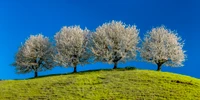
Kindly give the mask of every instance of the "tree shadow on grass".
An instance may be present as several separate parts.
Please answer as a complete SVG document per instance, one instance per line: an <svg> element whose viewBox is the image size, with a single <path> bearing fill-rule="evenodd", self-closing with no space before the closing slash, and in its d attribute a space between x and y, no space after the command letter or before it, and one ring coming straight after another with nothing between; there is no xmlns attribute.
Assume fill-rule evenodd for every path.
<svg viewBox="0 0 200 100"><path fill-rule="evenodd" d="M107 71L121 71L132 70L136 70L137 68L132 66L128 66L124 68L110 69L103 69L89 70L81 71L76 73L70 72L72 73L64 73L54 74L39 76L35 78L35 77L28 78L24 80L37 79L47 77L55 76L66 75L73 75L71 74L76 75L76 74L79 75L91 72ZM19 79L14 79L17 80L21 80Z"/></svg>

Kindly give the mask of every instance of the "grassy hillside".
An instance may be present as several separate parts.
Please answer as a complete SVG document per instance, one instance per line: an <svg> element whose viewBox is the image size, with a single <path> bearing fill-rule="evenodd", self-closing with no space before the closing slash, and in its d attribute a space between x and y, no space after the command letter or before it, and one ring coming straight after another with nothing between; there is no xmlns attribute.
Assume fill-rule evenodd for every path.
<svg viewBox="0 0 200 100"><path fill-rule="evenodd" d="M43 77L34 79L22 80L0 81L0 100L8 99L9 100L17 99L18 100L37 100L37 99L41 100L45 99L56 100L58 99L63 100L70 100L72 99L77 100L84 99L91 100L100 99L113 100L120 99L118 100L125 99L141 100L154 99L160 99L164 100L167 99L171 100L175 99L180 100L198 100L200 97L200 80L191 77L175 74L164 72L160 72L145 70L114 70L112 71L100 71L86 72L74 74L62 75Z"/></svg>

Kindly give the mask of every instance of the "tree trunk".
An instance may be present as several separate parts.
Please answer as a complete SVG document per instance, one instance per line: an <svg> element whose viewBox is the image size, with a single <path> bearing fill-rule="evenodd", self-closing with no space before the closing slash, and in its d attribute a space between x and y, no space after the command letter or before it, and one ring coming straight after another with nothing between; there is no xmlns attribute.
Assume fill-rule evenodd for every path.
<svg viewBox="0 0 200 100"><path fill-rule="evenodd" d="M76 73L77 71L77 65L74 65L74 72L72 73Z"/></svg>
<svg viewBox="0 0 200 100"><path fill-rule="evenodd" d="M77 68L75 66L74 68L74 73L78 72L77 71Z"/></svg>
<svg viewBox="0 0 200 100"><path fill-rule="evenodd" d="M161 68L162 64L158 63L157 66L158 66L157 71L161 71Z"/></svg>
<svg viewBox="0 0 200 100"><path fill-rule="evenodd" d="M35 71L34 76L35 78L38 77L38 73L39 72Z"/></svg>
<svg viewBox="0 0 200 100"><path fill-rule="evenodd" d="M117 69L117 62L114 62L114 68L112 69Z"/></svg>

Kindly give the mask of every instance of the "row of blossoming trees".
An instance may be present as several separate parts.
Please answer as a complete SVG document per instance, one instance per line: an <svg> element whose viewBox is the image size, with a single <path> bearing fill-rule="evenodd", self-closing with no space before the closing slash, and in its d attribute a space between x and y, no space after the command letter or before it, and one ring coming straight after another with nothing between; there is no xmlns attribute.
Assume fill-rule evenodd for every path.
<svg viewBox="0 0 200 100"><path fill-rule="evenodd" d="M81 65L88 64L92 62L114 63L114 69L116 69L118 63L133 60L135 60L138 50L140 55L144 60L157 64L158 68L157 70L160 71L163 64L167 66L177 67L178 66L183 66L183 62L185 59L185 51L182 50L184 42L183 44L180 37L178 37L176 32L167 29L163 26L154 28L146 34L143 41L141 46L138 46L139 42L141 41L139 37L139 30L134 26L126 25L119 21L113 21L108 23L104 23L103 25L98 27L95 32L92 32L87 29L82 29L78 26L63 27L60 31L55 34L54 38L55 42L53 43L46 37L40 34L38 35L31 35L29 39L21 46L16 54L15 59L13 66L15 66L18 73L26 73L34 71L35 73L35 77L37 77L39 71L43 71L49 69L51 69L55 66L74 67L74 72L77 72L77 65Z"/></svg>

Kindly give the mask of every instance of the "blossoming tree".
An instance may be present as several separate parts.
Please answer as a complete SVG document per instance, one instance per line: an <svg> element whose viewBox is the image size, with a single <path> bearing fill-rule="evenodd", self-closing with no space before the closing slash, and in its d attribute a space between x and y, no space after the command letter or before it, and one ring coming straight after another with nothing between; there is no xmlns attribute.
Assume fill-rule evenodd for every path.
<svg viewBox="0 0 200 100"><path fill-rule="evenodd" d="M56 49L57 53L55 57L55 61L60 65L66 67L70 66L74 67L74 72L77 72L77 65L80 64L82 65L85 64L89 63L90 53L89 55L88 43L89 39L88 34L89 34L89 30L85 29L85 30L82 29L78 26L74 26L68 27L64 26L58 33L56 33L55 37L56 45Z"/></svg>
<svg viewBox="0 0 200 100"><path fill-rule="evenodd" d="M38 75L38 72L41 71L49 69L52 69L54 66L53 56L54 54L54 48L52 46L51 42L50 42L48 37L44 37L44 36L40 34L38 35L31 35L29 39L20 47L18 52L16 53L15 57L15 61L12 65L16 67L17 73L27 73L33 71L34 71L35 77L39 76Z"/></svg>
<svg viewBox="0 0 200 100"><path fill-rule="evenodd" d="M94 32L92 36L92 40L91 40L93 45L91 49L95 57L96 61L100 61L108 63L113 63L114 65L114 69L116 69L119 62L126 62L126 61L134 59L136 56L137 45L139 40L138 33L139 35L139 30L135 28L137 27L135 26L128 26L123 23L119 21L111 21L113 22L105 23L97 28L95 34Z"/></svg>
<svg viewBox="0 0 200 100"><path fill-rule="evenodd" d="M184 54L185 52L183 49L184 42L182 42L180 37L178 37L177 33L174 31L170 31L172 30L167 29L163 26L159 27L157 27L152 29L151 31L147 33L142 44L141 53L141 57L145 60L149 62L155 63L158 66L157 71L160 71L162 65L174 67L181 66L183 66L183 63L185 60L186 55Z"/></svg>

